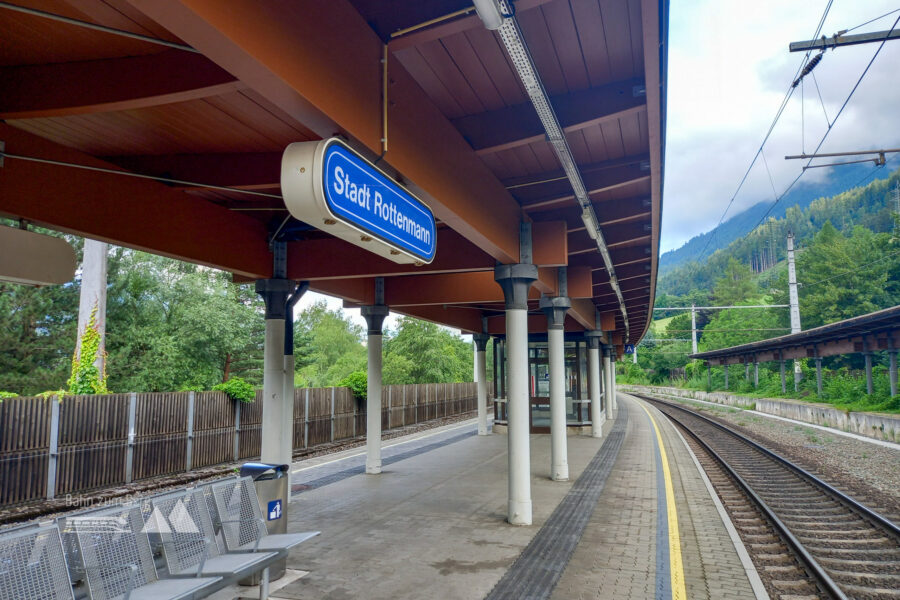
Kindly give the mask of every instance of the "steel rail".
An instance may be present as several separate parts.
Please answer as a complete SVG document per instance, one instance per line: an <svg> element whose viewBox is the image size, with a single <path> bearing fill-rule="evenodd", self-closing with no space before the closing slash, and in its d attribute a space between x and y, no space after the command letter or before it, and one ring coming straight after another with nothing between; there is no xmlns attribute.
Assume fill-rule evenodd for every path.
<svg viewBox="0 0 900 600"><path fill-rule="evenodd" d="M768 505L736 471L713 449L686 425L671 415L665 415L681 426L734 480L760 509L766 517L798 556L812 575L824 589L828 593L838 600L849 600L840 588L793 534ZM672 404L641 395L632 394L642 399L651 402L658 403L675 408L682 408ZM695 413L682 409L694 416Z"/></svg>
<svg viewBox="0 0 900 600"><path fill-rule="evenodd" d="M734 437L782 464L818 486L831 495L865 518L888 530L895 537L900 538L900 527L888 519L867 506L860 503L801 467L737 432L732 429L705 416L678 405L663 400L637 395L646 400L659 403L696 417L728 433Z"/></svg>

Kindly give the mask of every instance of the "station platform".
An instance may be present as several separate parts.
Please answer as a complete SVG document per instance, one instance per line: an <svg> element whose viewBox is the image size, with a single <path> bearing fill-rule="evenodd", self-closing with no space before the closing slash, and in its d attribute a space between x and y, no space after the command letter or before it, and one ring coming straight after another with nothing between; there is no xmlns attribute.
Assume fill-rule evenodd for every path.
<svg viewBox="0 0 900 600"><path fill-rule="evenodd" d="M394 598L634 598L747 599L767 597L740 542L713 498L694 458L674 427L654 408L624 393L619 393L617 415L605 424L602 438L568 437L570 481L550 481L550 435L531 435L533 526L511 526L505 521L507 496L507 437L499 434L478 437L474 420L387 442L383 450L384 473L376 476L364 474L365 448L294 463L288 531L320 530L322 534L291 552L287 567L296 571L288 582L273 582L271 598L381 599ZM216 594L216 599L253 595L236 587Z"/></svg>

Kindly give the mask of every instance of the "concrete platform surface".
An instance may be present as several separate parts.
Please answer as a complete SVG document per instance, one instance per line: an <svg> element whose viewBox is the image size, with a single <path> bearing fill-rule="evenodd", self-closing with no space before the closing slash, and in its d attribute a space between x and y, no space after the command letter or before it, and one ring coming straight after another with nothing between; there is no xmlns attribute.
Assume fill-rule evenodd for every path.
<svg viewBox="0 0 900 600"><path fill-rule="evenodd" d="M550 435L531 435L533 526L512 526L505 522L507 497L507 439L505 435L477 436L475 420L391 441L383 451L384 473L364 475L364 448L293 464L293 494L288 531L320 530L322 534L291 551L287 567L307 574L283 586L273 585L272 598L381 599L408 598L615 598L675 598L679 583L671 577L672 555L680 557L686 598L755 598L748 576L689 451L669 423L650 407L660 433L658 437L643 403L620 393L618 417L605 423L603 438L568 437L570 482L550 481ZM680 535L679 552L669 553L671 528L665 524L674 507ZM661 483L657 446L660 438L667 457L669 484ZM250 590L233 588L216 595L216 600L249 595ZM674 501L667 505L666 488Z"/></svg>

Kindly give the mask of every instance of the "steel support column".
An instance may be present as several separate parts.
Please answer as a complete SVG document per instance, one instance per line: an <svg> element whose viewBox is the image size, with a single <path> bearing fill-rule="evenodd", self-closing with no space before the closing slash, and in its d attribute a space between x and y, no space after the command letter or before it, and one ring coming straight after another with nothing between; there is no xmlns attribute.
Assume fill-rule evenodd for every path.
<svg viewBox="0 0 900 600"><path fill-rule="evenodd" d="M486 367L486 346L490 336L486 334L473 334L473 340L476 348L475 355L475 377L477 385L478 435L487 435L487 390Z"/></svg>
<svg viewBox="0 0 900 600"><path fill-rule="evenodd" d="M726 364L723 365L724 375L724 379L725 389L728 390L729 388L729 366Z"/></svg>
<svg viewBox="0 0 900 600"><path fill-rule="evenodd" d="M889 357L889 370L890 392L892 397L898 395L898 352L895 348L888 351Z"/></svg>
<svg viewBox="0 0 900 600"><path fill-rule="evenodd" d="M866 387L868 395L872 395L873 391L873 376L872 372L873 354L872 352L864 352L865 362Z"/></svg>
<svg viewBox="0 0 900 600"><path fill-rule="evenodd" d="M495 266L495 279L504 291L506 314L506 332L508 360L508 393L507 397L508 447L508 521L512 524L529 526L532 522L532 508L530 482L530 441L529 420L530 404L528 382L528 341L527 302L529 289L538 276L537 266L530 264L511 264Z"/></svg>
<svg viewBox="0 0 900 600"><path fill-rule="evenodd" d="M786 386L785 365L785 361L782 354L782 356L779 361L780 365L780 376L781 390L782 394L786 394Z"/></svg>
<svg viewBox="0 0 900 600"><path fill-rule="evenodd" d="M816 372L817 394L821 396L823 391L822 368L822 357L815 357Z"/></svg>

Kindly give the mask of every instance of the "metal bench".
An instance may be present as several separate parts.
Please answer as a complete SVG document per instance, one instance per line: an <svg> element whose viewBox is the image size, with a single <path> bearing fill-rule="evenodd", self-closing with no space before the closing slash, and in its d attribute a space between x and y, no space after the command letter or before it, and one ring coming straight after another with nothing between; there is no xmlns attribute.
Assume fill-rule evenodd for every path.
<svg viewBox="0 0 900 600"><path fill-rule="evenodd" d="M319 534L319 531L296 533L268 534L252 478L244 477L225 480L211 484L208 489L212 494L215 502L218 519L227 552L286 551Z"/></svg>
<svg viewBox="0 0 900 600"><path fill-rule="evenodd" d="M169 494L151 500L152 508L146 522L147 531L158 534L162 543L163 553L169 574L173 576L221 576L225 584L233 583L261 571L260 586L260 599L264 600L268 595L268 568L272 563L286 555L286 551L261 551L253 553L223 553L217 541L211 516L208 509L204 491L196 488L174 494Z"/></svg>
<svg viewBox="0 0 900 600"><path fill-rule="evenodd" d="M59 529L53 525L49 526L19 528L0 534L0 600L75 600L69 577Z"/></svg>
<svg viewBox="0 0 900 600"><path fill-rule="evenodd" d="M204 577L159 579L154 562L140 506L135 504L96 512L82 516L77 515L66 518L66 525L74 534L85 574L88 592L92 600L178 600L204 597L219 587L222 581L222 577Z"/></svg>

